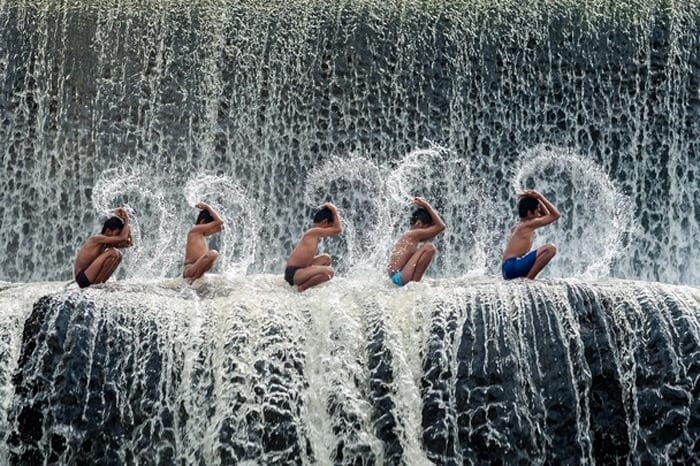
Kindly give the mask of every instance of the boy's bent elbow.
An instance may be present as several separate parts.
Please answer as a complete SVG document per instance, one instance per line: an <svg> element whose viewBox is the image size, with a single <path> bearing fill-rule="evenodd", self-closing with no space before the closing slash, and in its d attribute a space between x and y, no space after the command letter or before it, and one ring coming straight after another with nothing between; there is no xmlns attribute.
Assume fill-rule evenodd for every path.
<svg viewBox="0 0 700 466"><path fill-rule="evenodd" d="M436 235L440 234L444 231L446 227L444 223L440 223L442 224L436 224L432 226L429 230L430 237L427 239L435 237Z"/></svg>

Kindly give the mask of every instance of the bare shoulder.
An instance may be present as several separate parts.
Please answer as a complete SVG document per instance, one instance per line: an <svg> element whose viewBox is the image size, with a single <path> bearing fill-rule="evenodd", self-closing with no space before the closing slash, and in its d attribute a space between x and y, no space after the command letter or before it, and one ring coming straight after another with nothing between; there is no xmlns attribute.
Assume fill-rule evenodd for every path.
<svg viewBox="0 0 700 466"><path fill-rule="evenodd" d="M108 237L100 234L96 235L89 236L84 245L84 247L98 245L104 243Z"/></svg>
<svg viewBox="0 0 700 466"><path fill-rule="evenodd" d="M410 230L403 233L397 240L397 244L413 244L418 243L420 239L419 235L420 231L418 230Z"/></svg>
<svg viewBox="0 0 700 466"><path fill-rule="evenodd" d="M78 258L86 256L91 256L102 249L103 241L100 239L105 238L103 235L95 235L87 238L78 251Z"/></svg>
<svg viewBox="0 0 700 466"><path fill-rule="evenodd" d="M317 243L319 239L319 235L314 231L313 227L312 229L306 230L301 236L297 244L297 247L304 247L315 242Z"/></svg>
<svg viewBox="0 0 700 466"><path fill-rule="evenodd" d="M534 224L533 226L532 221L524 220L526 221L521 221L516 224L512 227L512 232L515 233L526 233L534 229Z"/></svg>
<svg viewBox="0 0 700 466"><path fill-rule="evenodd" d="M412 240L416 238L416 230L406 230L399 238L399 240Z"/></svg>
<svg viewBox="0 0 700 466"><path fill-rule="evenodd" d="M309 238L317 238L321 236L322 236L323 230L322 228L311 228L307 230L306 230L302 236L302 239Z"/></svg>

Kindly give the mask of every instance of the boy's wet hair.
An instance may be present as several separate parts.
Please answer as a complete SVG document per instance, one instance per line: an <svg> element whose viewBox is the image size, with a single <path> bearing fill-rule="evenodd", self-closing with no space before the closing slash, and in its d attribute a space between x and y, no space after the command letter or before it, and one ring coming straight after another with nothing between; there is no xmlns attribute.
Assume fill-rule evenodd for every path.
<svg viewBox="0 0 700 466"><path fill-rule="evenodd" d="M320 223L325 220L326 220L331 224L333 224L333 214L331 210L327 208L322 208L317 211L314 215L313 219L313 223Z"/></svg>
<svg viewBox="0 0 700 466"><path fill-rule="evenodd" d="M425 225L432 225L433 223L432 218L426 209L422 208L417 208L412 214L410 221L410 225L414 225L417 221L421 221Z"/></svg>
<svg viewBox="0 0 700 466"><path fill-rule="evenodd" d="M532 197L521 197L518 203L518 213L520 218L526 218L529 212L537 210L539 206L539 201Z"/></svg>
<svg viewBox="0 0 700 466"><path fill-rule="evenodd" d="M124 223L122 219L118 216L114 216L109 218L104 222L101 234L105 234L109 230L120 230L124 227Z"/></svg>
<svg viewBox="0 0 700 466"><path fill-rule="evenodd" d="M199 213L197 218L195 224L199 224L203 221L206 225L206 223L210 223L214 221L213 217L208 210L204 209Z"/></svg>

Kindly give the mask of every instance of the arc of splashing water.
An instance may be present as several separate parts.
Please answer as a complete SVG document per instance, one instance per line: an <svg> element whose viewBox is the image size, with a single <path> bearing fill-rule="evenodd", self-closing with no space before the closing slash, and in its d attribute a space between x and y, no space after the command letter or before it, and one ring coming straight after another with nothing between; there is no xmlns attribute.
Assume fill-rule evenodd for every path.
<svg viewBox="0 0 700 466"><path fill-rule="evenodd" d="M130 260L134 264L126 270L129 277L150 276L157 274L163 276L173 264L176 252L172 244L175 219L172 210L166 206L172 205L167 202L162 187L162 182L154 181L152 176L146 176L142 173L140 168L136 168L129 174L125 174L116 169L106 171L93 187L93 204L96 210L102 214L111 215L115 208L122 206L116 200L134 190L140 197L152 199L157 212L152 212L151 216L157 216L158 222L158 228L155 233L156 243L152 246L152 242L145 239L155 237L150 231L146 236L142 230L142 214L135 206L125 205L130 216L134 245ZM158 261L164 261L164 266L160 267L155 266Z"/></svg>
<svg viewBox="0 0 700 466"><path fill-rule="evenodd" d="M607 174L594 162L583 158L571 149L544 145L538 145L524 152L519 156L523 160L512 179L512 186L515 192L525 189L527 178L539 176L548 167L570 171L572 181L572 193L583 190L593 191L592 194L597 195L599 202L595 206L606 207L605 216L595 215L602 221L609 221L609 226L602 229L606 232L600 240L599 258L586 266L581 275L585 277L599 277L609 275L611 264L623 253L625 246L624 237L629 233L632 227L631 207L629 199L621 193ZM573 211L568 215L576 215ZM546 186L546 175L544 179Z"/></svg>
<svg viewBox="0 0 700 466"><path fill-rule="evenodd" d="M394 202L398 204L410 204L415 196L430 197L430 193L423 193L411 192L408 188L410 185L410 178L413 173L420 173L426 166L430 162L425 160L433 160L438 164L443 164L447 162L448 149L438 145L433 145L429 148L415 150L405 155L396 168L392 171L387 180L387 184L388 192Z"/></svg>
<svg viewBox="0 0 700 466"><path fill-rule="evenodd" d="M469 162L463 157L447 148L432 143L429 148L412 151L403 158L389 176L387 186L396 216L394 227L396 235L403 229L398 226L406 220L399 218L401 209L407 204L411 204L415 196L426 197L431 204L440 206L440 213L449 226L449 230L438 239L443 245L441 253L444 257L443 272L460 274L467 270L483 270L489 258L489 251L493 244L494 220L493 211L483 212L481 205L494 203L485 193L480 182L474 180ZM435 172L431 177L425 174L430 171Z"/></svg>
<svg viewBox="0 0 700 466"><path fill-rule="evenodd" d="M465 213L470 199L480 199L483 194L478 187L472 188L467 185L471 182L471 171L462 158L443 147L433 144L430 148L416 150L408 153L393 170L379 165L364 157L352 156L348 159L333 157L320 167L310 172L306 179L305 203L315 206L326 200L350 204L357 199L358 192L343 193L343 202L333 198L339 193L330 193L326 186L334 181L344 179L350 183L357 182L370 193L376 213L375 222L369 225L358 219L354 211L343 211L344 230L347 241L347 261L352 264L349 268L368 266L382 268L393 243L403 230L402 226L405 222L402 210L417 196L428 197L431 203L440 202L453 213L454 221L462 223L472 218ZM468 266L464 261L479 264L485 264L487 253L479 234L476 241L466 242L458 235L450 241L446 239L441 240L449 243L445 248L450 255L449 262L456 271ZM481 229L488 229L489 222L479 220L478 225ZM435 184L445 184L444 192L436 193ZM425 176L427 170L438 172L436 176ZM467 244L472 245L469 255L464 250Z"/></svg>
<svg viewBox="0 0 700 466"><path fill-rule="evenodd" d="M259 226L253 215L257 208L241 187L228 176L202 175L190 179L186 184L183 192L188 205L193 206L200 202L214 203L213 207L220 213L225 222L224 229L222 233L221 262L221 269L227 274L245 273L254 260L257 243L256 239L259 231ZM237 243L241 244L239 257L234 257L237 251L235 247ZM238 213L232 209L233 205L238 207Z"/></svg>
<svg viewBox="0 0 700 466"><path fill-rule="evenodd" d="M349 270L378 266L386 254L382 246L390 229L391 217L387 201L385 177L385 169L367 158L351 154L348 158L332 157L319 167L311 171L306 177L304 197L305 204L316 207L327 200L339 205L347 249L347 254L343 259L348 265ZM329 187L332 182L344 180L350 183L358 183L365 192L366 199L361 199L358 192L344 193L331 193ZM374 211L374 215L364 215L361 219L355 209L343 209L343 205L354 202L369 202Z"/></svg>

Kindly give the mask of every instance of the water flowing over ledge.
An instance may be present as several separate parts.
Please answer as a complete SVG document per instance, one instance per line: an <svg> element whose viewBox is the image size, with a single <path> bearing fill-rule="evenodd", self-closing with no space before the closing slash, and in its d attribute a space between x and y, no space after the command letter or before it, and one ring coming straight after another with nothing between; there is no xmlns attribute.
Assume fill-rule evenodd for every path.
<svg viewBox="0 0 700 466"><path fill-rule="evenodd" d="M629 281L583 281L504 282L478 277L429 281L397 290L382 276L370 275L339 279L299 296L277 276L263 275L234 280L212 275L189 288L177 280L141 284L120 282L82 291L61 288L61 284L9 285L0 291L4 323L15 320L14 334L3 333L0 357L0 389L4 395L0 419L0 462L171 463L175 462L215 464L239 461L331 464L461 464L467 462L544 463L689 462L700 454L700 289Z"/></svg>

